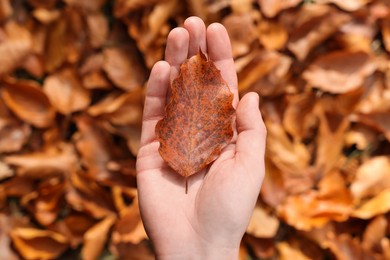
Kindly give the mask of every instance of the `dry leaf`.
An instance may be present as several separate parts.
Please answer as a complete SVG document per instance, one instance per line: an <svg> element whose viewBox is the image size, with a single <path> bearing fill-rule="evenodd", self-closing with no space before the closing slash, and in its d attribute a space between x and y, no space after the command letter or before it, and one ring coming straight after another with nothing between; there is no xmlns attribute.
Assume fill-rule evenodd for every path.
<svg viewBox="0 0 390 260"><path fill-rule="evenodd" d="M17 251L26 259L43 259L41 260L49 259L53 259L59 257L68 247L68 240L62 235L58 233L46 230L42 230L33 228L16 228L11 231L10 235L15 246Z"/></svg>
<svg viewBox="0 0 390 260"><path fill-rule="evenodd" d="M384 214L390 210L390 189L386 189L377 194L376 196L364 203L352 212L351 216L358 218L364 219L368 219L380 214Z"/></svg>
<svg viewBox="0 0 390 260"><path fill-rule="evenodd" d="M165 110L164 118L157 123L156 128L156 136L160 143L159 153L162 157L176 172L185 177L187 177L201 170L217 158L223 149L230 141L233 136L233 131L232 126L234 110L232 103L234 97L227 84L222 78L219 71L212 61L206 59L205 55L199 51L197 55L184 62L181 66L180 76L173 80L171 87L171 96L168 104Z"/></svg>
<svg viewBox="0 0 390 260"><path fill-rule="evenodd" d="M376 67L367 53L363 52L358 52L336 51L320 57L303 73L303 78L309 82L314 87L321 89L322 91L334 93L344 93L355 89L361 86L367 76L373 73Z"/></svg>
<svg viewBox="0 0 390 260"><path fill-rule="evenodd" d="M127 48L107 48L103 50L104 58L103 68L112 82L118 87L126 91L132 91L136 90L141 87L145 83L146 79L145 71L141 64L137 55L134 55L131 49Z"/></svg>
<svg viewBox="0 0 390 260"><path fill-rule="evenodd" d="M89 104L91 100L89 92L83 88L78 77L75 72L70 69L64 69L46 78L44 84L43 89L46 94L53 105L59 112L66 115L76 111L82 110L86 108Z"/></svg>
<svg viewBox="0 0 390 260"><path fill-rule="evenodd" d="M108 216L103 220L89 229L84 235L84 245L82 249L81 256L82 254L82 259L88 260L92 260L97 259L100 255L104 248L105 243L107 239L109 231L111 227L115 222L116 218L115 216Z"/></svg>
<svg viewBox="0 0 390 260"><path fill-rule="evenodd" d="M89 39L92 46L92 47L97 48L102 47L107 40L109 31L109 27L107 18L105 17L103 13L97 12L95 13L89 14L86 19L89 31Z"/></svg>
<svg viewBox="0 0 390 260"><path fill-rule="evenodd" d="M0 214L0 259L9 260L15 260L19 259L19 258L11 248L11 240L8 234L8 232L12 230L11 229L12 224L11 217L6 215L7 214Z"/></svg>
<svg viewBox="0 0 390 260"><path fill-rule="evenodd" d="M4 39L0 42L0 75L4 75L19 66L31 51L32 45L31 33L28 29L18 24L11 20L5 24L4 30L6 31L1 30L1 33Z"/></svg>
<svg viewBox="0 0 390 260"><path fill-rule="evenodd" d="M120 213L120 219L116 222L113 230L112 237L111 241L113 246L123 243L139 244L139 243L147 238L146 231L145 233L139 210L138 199L137 197L133 199L133 203L127 208L123 209Z"/></svg>
<svg viewBox="0 0 390 260"><path fill-rule="evenodd" d="M277 15L280 12L285 9L293 7L299 4L302 0L288 0L282 1L264 0L258 0L258 2L260 6L263 13L268 17L273 17Z"/></svg>
<svg viewBox="0 0 390 260"><path fill-rule="evenodd" d="M7 152L15 152L20 150L27 141L30 136L31 132L30 126L24 123L15 120L11 120L6 123L2 127L0 122L0 153Z"/></svg>
<svg viewBox="0 0 390 260"><path fill-rule="evenodd" d="M79 8L86 11L97 11L101 9L106 2L108 0L97 0L93 1L87 0L64 0L65 3L76 8Z"/></svg>
<svg viewBox="0 0 390 260"><path fill-rule="evenodd" d="M293 16L294 29L291 31L288 44L288 49L292 51L299 60L304 60L312 50L334 34L339 30L340 26L350 20L350 16L324 5L304 5L299 11L299 13Z"/></svg>
<svg viewBox="0 0 390 260"><path fill-rule="evenodd" d="M276 246L279 252L280 258L282 260L294 259L299 260L309 260L310 258L308 257L298 248L293 247L286 242L281 242L276 245Z"/></svg>
<svg viewBox="0 0 390 260"><path fill-rule="evenodd" d="M249 52L251 44L256 40L257 36L257 32L255 24L259 17L256 17L256 13L248 13L234 14L234 13L223 19L222 24L225 26L231 40L232 47L233 57L238 57L246 54Z"/></svg>
<svg viewBox="0 0 390 260"><path fill-rule="evenodd" d="M287 197L283 204L278 207L278 214L287 221L287 223L298 229L307 231L316 227L322 227L331 220L340 221L345 221L351 212L352 198L346 187L345 181L338 171L333 171L324 176L319 185L320 187L319 192L312 190L302 194Z"/></svg>
<svg viewBox="0 0 390 260"><path fill-rule="evenodd" d="M258 238L271 238L275 236L277 231L279 227L279 222L276 218L276 217L267 213L262 207L258 206L256 206L252 214L252 216L249 224L247 228L246 233L247 233Z"/></svg>
<svg viewBox="0 0 390 260"><path fill-rule="evenodd" d="M356 200L358 201L366 197L375 195L382 191L386 189L390 189L390 177L389 173L390 169L390 158L386 156L376 156L378 157L373 157L362 164L358 169L355 175L356 176L351 186L351 192Z"/></svg>
<svg viewBox="0 0 390 260"><path fill-rule="evenodd" d="M372 1L373 0L317 0L316 2L320 4L326 4L331 3L335 4L339 7L346 11L356 11L368 4L368 3Z"/></svg>
<svg viewBox="0 0 390 260"><path fill-rule="evenodd" d="M99 103L95 105L89 107L88 112L91 116L99 116L105 118L115 125L140 125L142 118L142 106L143 96L141 90L136 90L136 91L123 94L119 96L115 95L110 95L105 98Z"/></svg>
<svg viewBox="0 0 390 260"><path fill-rule="evenodd" d="M18 173L23 176L27 176L34 179L40 179L45 178L51 176L61 176L72 171L76 166L77 159L75 153L73 146L69 144L60 144L58 147L52 146L41 152L37 152L28 154L12 155L5 157L4 161L10 165L18 167Z"/></svg>
<svg viewBox="0 0 390 260"><path fill-rule="evenodd" d="M386 227L387 229L389 223L383 215L379 215L370 222L367 226L363 235L362 247L366 250L372 250L375 246L376 248L380 247L381 240L386 237Z"/></svg>
<svg viewBox="0 0 390 260"><path fill-rule="evenodd" d="M277 23L270 21L265 20L261 20L258 26L259 34L258 32L260 42L264 47L265 49L270 50L279 50L284 48L288 39L288 34L286 30L280 25Z"/></svg>
<svg viewBox="0 0 390 260"><path fill-rule="evenodd" d="M33 16L42 23L45 24L49 24L59 19L61 14L59 11L60 10L50 10L43 8L38 8L33 11Z"/></svg>
<svg viewBox="0 0 390 260"><path fill-rule="evenodd" d="M10 16L11 16L13 12L13 8L12 8L10 0L3 0L1 1L0 2L0 20L2 21L6 19Z"/></svg>
<svg viewBox="0 0 390 260"><path fill-rule="evenodd" d="M1 92L1 96L8 107L13 112L21 119L33 125L33 126L42 128L50 126L54 123L55 112L49 100L38 84L32 81L20 80L9 78Z"/></svg>
<svg viewBox="0 0 390 260"><path fill-rule="evenodd" d="M372 253L367 252L362 249L359 245L359 243L356 238L352 238L350 234L341 234L334 239L326 242L326 246L330 249L337 259L343 260L366 259L375 259Z"/></svg>

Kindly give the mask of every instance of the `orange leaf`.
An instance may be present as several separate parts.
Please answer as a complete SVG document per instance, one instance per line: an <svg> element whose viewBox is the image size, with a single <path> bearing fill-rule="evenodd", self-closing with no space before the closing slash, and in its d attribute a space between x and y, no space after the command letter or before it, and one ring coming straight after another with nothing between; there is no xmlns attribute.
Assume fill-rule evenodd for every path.
<svg viewBox="0 0 390 260"><path fill-rule="evenodd" d="M64 69L56 73L48 76L45 80L43 89L53 105L59 112L63 114L67 114L84 109L89 105L90 101L90 96L88 91L82 87L81 83L76 74L72 69Z"/></svg>
<svg viewBox="0 0 390 260"><path fill-rule="evenodd" d="M26 259L52 259L56 258L62 254L66 250L68 246L68 240L64 236L59 233L54 232L47 230L41 230L33 228L16 228L11 231L10 235L15 246L19 253Z"/></svg>
<svg viewBox="0 0 390 260"><path fill-rule="evenodd" d="M36 83L32 81L22 80L16 80L11 78L7 78L5 88L2 90L1 95L4 101L8 108L14 112L18 117L34 126L42 128L50 126L54 122L55 112L49 101L47 97L40 87Z"/></svg>
<svg viewBox="0 0 390 260"><path fill-rule="evenodd" d="M386 213L386 212L390 211L390 189L386 189L381 192L358 208L353 211L352 214L353 217L364 219L368 219L380 214Z"/></svg>
<svg viewBox="0 0 390 260"><path fill-rule="evenodd" d="M233 135L232 125L234 110L232 106L233 96L227 84L222 78L219 71L212 62L207 60L204 54L199 51L199 53L183 63L181 67L180 75L172 82L171 88L172 94L165 110L165 115L163 119L159 121L156 127L156 134L160 143L159 152L163 159L176 171L183 176L187 177L201 170L217 158L223 149L230 141Z"/></svg>
<svg viewBox="0 0 390 260"><path fill-rule="evenodd" d="M108 216L103 220L95 225L86 232L84 236L84 245L82 251L82 259L88 260L97 259L101 253L104 247L109 231L111 227L114 223L117 218L113 215Z"/></svg>

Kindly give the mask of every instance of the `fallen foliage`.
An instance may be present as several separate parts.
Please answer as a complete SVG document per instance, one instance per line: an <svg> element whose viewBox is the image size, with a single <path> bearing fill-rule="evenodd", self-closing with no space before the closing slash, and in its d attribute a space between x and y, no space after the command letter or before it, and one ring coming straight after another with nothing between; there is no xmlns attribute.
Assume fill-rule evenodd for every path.
<svg viewBox="0 0 390 260"><path fill-rule="evenodd" d="M260 106L268 131L265 179L258 202L240 250L240 259L390 259L390 24L390 3L385 0L291 0L286 1L250 0L179 1L175 0L63 0L0 0L0 259L97 259L112 256L118 259L153 259L153 254L141 221L137 199L135 164L140 135L145 85L151 66L163 57L167 34L191 15L198 15L208 24L218 21L224 24L231 38L241 96L250 91L259 92L261 99Z"/></svg>

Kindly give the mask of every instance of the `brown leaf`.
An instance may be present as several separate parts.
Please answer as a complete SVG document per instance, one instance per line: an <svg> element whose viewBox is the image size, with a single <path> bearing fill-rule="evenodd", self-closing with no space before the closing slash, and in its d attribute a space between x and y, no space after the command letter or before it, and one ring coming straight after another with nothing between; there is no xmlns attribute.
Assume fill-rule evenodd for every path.
<svg viewBox="0 0 390 260"><path fill-rule="evenodd" d="M316 122L314 111L316 100L315 96L313 92L306 92L301 94L289 97L288 101L288 105L284 113L283 120L283 125L285 130L295 138L300 141L304 138L308 136L310 128L312 128Z"/></svg>
<svg viewBox="0 0 390 260"><path fill-rule="evenodd" d="M6 164L4 162L0 161L0 181L1 181L8 178L13 176L14 175L14 171Z"/></svg>
<svg viewBox="0 0 390 260"><path fill-rule="evenodd" d="M333 239L326 242L326 247L330 249L337 259L344 260L364 259L373 260L375 259L372 253L366 252L360 245L356 238L352 238L350 234L341 234Z"/></svg>
<svg viewBox="0 0 390 260"><path fill-rule="evenodd" d="M69 239L70 247L73 248L77 248L83 241L83 236L93 225L97 223L91 216L77 212L72 212L62 220L57 221L47 228L53 231L61 233Z"/></svg>
<svg viewBox="0 0 390 260"><path fill-rule="evenodd" d="M143 110L142 107L143 95L141 90L135 90L137 91L121 94L123 95L109 95L100 102L95 105L89 107L88 112L93 117L100 116L109 120L112 124L119 125L141 125L142 115Z"/></svg>
<svg viewBox="0 0 390 260"><path fill-rule="evenodd" d="M364 203L352 212L351 216L358 218L364 219L368 219L378 215L383 214L389 211L390 209L390 189L386 189L377 194L376 196Z"/></svg>
<svg viewBox="0 0 390 260"><path fill-rule="evenodd" d="M85 116L81 116L76 119L76 122L79 132L74 138L76 147L81 156L81 162L86 169L89 177L95 179L93 180L112 185L114 182L118 185L128 185L132 182L128 177L124 176L122 172L108 169L108 164L116 159L122 158L125 156L123 151L114 145L113 141L108 133L96 122L92 118Z"/></svg>
<svg viewBox="0 0 390 260"><path fill-rule="evenodd" d="M73 146L69 144L60 144L58 147L52 146L41 152L37 152L28 154L12 155L5 157L4 161L10 165L18 167L18 174L26 176L36 179L40 179L45 178L49 176L61 176L72 171L74 168L75 170L77 160Z"/></svg>
<svg viewBox="0 0 390 260"><path fill-rule="evenodd" d="M368 4L368 3L372 1L373 0L317 0L316 2L320 4L327 4L332 3L336 5L342 9L346 11L351 11L349 12L356 11L361 8Z"/></svg>
<svg viewBox="0 0 390 260"><path fill-rule="evenodd" d="M201 170L217 158L223 149L230 141L233 136L233 131L232 126L234 110L232 106L233 96L227 84L222 78L219 71L212 61L206 59L205 55L199 51L197 55L189 59L182 64L180 74L172 83L171 88L172 94L166 107L164 118L159 121L156 126L156 136L160 143L159 152L163 159L177 172L182 176L187 177Z"/></svg>
<svg viewBox="0 0 390 260"><path fill-rule="evenodd" d="M56 22L50 25L47 35L46 45L46 49L44 53L44 57L45 71L52 72L61 65L66 59L67 51L66 42L67 24L65 19L58 19Z"/></svg>
<svg viewBox="0 0 390 260"><path fill-rule="evenodd" d="M382 32L384 44L387 51L390 52L390 19L388 18L382 22Z"/></svg>
<svg viewBox="0 0 390 260"><path fill-rule="evenodd" d="M80 81L75 72L71 69L64 69L56 73L52 74L45 79L43 89L50 101L57 110L61 113L67 115L73 112L85 109L89 104L91 100L89 91L83 88Z"/></svg>
<svg viewBox="0 0 390 260"><path fill-rule="evenodd" d="M294 27L291 32L288 44L288 49L292 51L299 60L304 60L312 50L334 34L339 30L340 26L350 20L349 16L325 5L303 5L297 14L293 15L293 23Z"/></svg>
<svg viewBox="0 0 390 260"><path fill-rule="evenodd" d="M268 259L274 257L276 249L275 248L275 244L273 240L271 239L266 239L258 238L245 234L243 240L249 247L252 251L255 256L260 259Z"/></svg>
<svg viewBox="0 0 390 260"><path fill-rule="evenodd" d="M11 71L20 65L24 58L31 52L32 44L31 34L28 29L12 21L7 22L4 28L5 32L4 33L1 29L1 33L6 35L5 40L0 43L0 75L3 75Z"/></svg>
<svg viewBox="0 0 390 260"><path fill-rule="evenodd" d="M15 260L19 259L19 258L12 249L11 246L11 240L8 233L11 231L12 224L11 223L11 217L6 215L7 214L0 214L0 259L9 260Z"/></svg>
<svg viewBox="0 0 390 260"><path fill-rule="evenodd" d="M299 4L302 0L288 0L282 1L264 0L258 0L258 2L260 6L263 13L268 17L273 17L275 16L283 10L289 8L293 7Z"/></svg>
<svg viewBox="0 0 390 260"><path fill-rule="evenodd" d="M247 59L238 73L238 81L239 83L238 88L240 93L245 93L250 91L254 91L258 93L262 96L274 96L284 92L287 84L286 80L289 76L289 72L292 62L291 58L274 51L256 51L244 57L243 59Z"/></svg>
<svg viewBox="0 0 390 260"><path fill-rule="evenodd" d="M360 87L363 83L366 77L374 72L376 65L371 60L370 56L364 52L358 52L336 51L337 52L332 52L318 58L303 74L303 78L309 82L314 87L321 89L322 91L334 93L344 93Z"/></svg>
<svg viewBox="0 0 390 260"><path fill-rule="evenodd" d="M106 2L108 0L97 0L93 1L87 0L64 0L65 3L71 6L73 6L77 8L79 8L86 11L97 11L101 9Z"/></svg>
<svg viewBox="0 0 390 260"><path fill-rule="evenodd" d="M351 185L351 191L355 199L358 201L366 197L374 196L375 195L386 189L390 189L390 177L389 173L390 169L390 158L386 156L378 156L371 158L362 164L358 169L355 175L356 176Z"/></svg>
<svg viewBox="0 0 390 260"><path fill-rule="evenodd" d="M2 21L9 17L13 13L13 9L11 5L10 0L3 0L1 1L0 2L0 20Z"/></svg>
<svg viewBox="0 0 390 260"><path fill-rule="evenodd" d="M20 118L36 127L42 128L47 127L53 124L55 115L55 111L51 105L49 100L38 84L32 81L22 80L16 80L9 77L6 81L5 88L2 88L1 95L5 103L8 107L13 112Z"/></svg>
<svg viewBox="0 0 390 260"><path fill-rule="evenodd" d="M261 190L261 197L266 203L274 208L278 206L285 199L287 191L286 190L282 173L272 162L270 158L266 158L265 163L266 174L265 175Z"/></svg>
<svg viewBox="0 0 390 260"><path fill-rule="evenodd" d="M16 120L12 120L7 122L3 127L0 122L0 136L3 138L0 138L0 153L7 152L15 152L20 150L27 141L31 133L31 129L29 125Z"/></svg>
<svg viewBox="0 0 390 260"><path fill-rule="evenodd" d="M378 131L382 133L386 138L386 139L390 141L390 121L388 120L389 114L387 110L386 112L382 112L366 114L362 114L358 115L357 120L362 123L373 128Z"/></svg>
<svg viewBox="0 0 390 260"><path fill-rule="evenodd" d="M84 235L84 245L81 254L83 259L87 260L91 260L98 259L103 249L108 236L109 231L111 227L115 222L116 218L115 216L108 216L100 222L89 229Z"/></svg>
<svg viewBox="0 0 390 260"><path fill-rule="evenodd" d="M261 20L258 26L259 31L258 33L260 42L263 45L265 49L270 50L279 50L284 48L288 39L288 34L286 30L280 24L270 21L265 20Z"/></svg>
<svg viewBox="0 0 390 260"><path fill-rule="evenodd" d="M371 250L376 248L380 248L380 244L382 239L386 237L386 227L387 229L389 223L383 215L379 215L370 222L367 226L364 232L363 236L362 247L366 250Z"/></svg>
<svg viewBox="0 0 390 260"><path fill-rule="evenodd" d="M309 230L315 227L322 227L331 220L342 221L346 220L351 212L352 198L346 187L345 181L337 171L333 171L324 176L320 184L320 189L318 192L313 190L302 194L289 196L283 204L278 207L278 214L287 221L287 223L300 230Z"/></svg>
<svg viewBox="0 0 390 260"><path fill-rule="evenodd" d="M140 62L138 57L134 54L130 48L107 48L103 50L104 59L103 68L112 82L118 87L126 91L132 91L136 90L141 87L145 83L146 79L146 75L145 71Z"/></svg>
<svg viewBox="0 0 390 260"><path fill-rule="evenodd" d="M232 46L233 57L238 57L246 54L250 51L250 47L252 43L256 40L258 32L255 24L259 19L259 15L255 11L250 13L246 13L234 14L234 13L228 16L223 19L222 23L226 28L230 37Z"/></svg>
<svg viewBox="0 0 390 260"><path fill-rule="evenodd" d="M321 171L326 173L334 167L335 167L342 157L343 141L345 133L350 124L347 118L343 116L336 114L329 114L323 111L324 108L320 106L317 106L317 113L320 122L318 135L317 136L317 149L315 167Z"/></svg>
<svg viewBox="0 0 390 260"><path fill-rule="evenodd" d="M17 251L26 259L43 259L51 259L59 257L68 247L68 240L62 235L58 233L46 230L42 230L33 228L23 228L19 227L21 228L16 228L11 231L10 235Z"/></svg>
<svg viewBox="0 0 390 260"><path fill-rule="evenodd" d="M274 216L269 214L261 207L257 205L254 210L249 224L247 228L246 233L256 237L259 238L273 238L276 234L277 231L279 227L279 223L278 219Z"/></svg>
<svg viewBox="0 0 390 260"><path fill-rule="evenodd" d="M21 205L22 205L31 211L35 218L41 225L46 226L50 225L55 221L58 216L65 188L65 184L64 179L58 178L52 178L44 181L40 183L36 189L30 193L22 197L21 201Z"/></svg>
<svg viewBox="0 0 390 260"><path fill-rule="evenodd" d="M303 253L300 249L292 246L289 243L285 242L281 242L276 245L276 246L279 252L279 259L284 260L292 259L303 260L309 260L310 258Z"/></svg>
<svg viewBox="0 0 390 260"><path fill-rule="evenodd" d="M117 0L119 1L115 1L114 10L114 11L115 16L123 16L128 13L141 9L155 5L159 2L168 1L166 0L162 0L164 1L158 0L130 0L132 1L124 0Z"/></svg>
<svg viewBox="0 0 390 260"><path fill-rule="evenodd" d="M38 8L33 11L33 16L39 21L44 24L49 24L59 19L61 14L59 11L60 10L50 10L43 8Z"/></svg>
<svg viewBox="0 0 390 260"><path fill-rule="evenodd" d="M73 172L70 177L70 180L72 185L69 189L66 194L66 200L71 207L78 211L84 212L94 218L99 219L109 216L114 214L113 200L108 192L101 186L86 175L85 172Z"/></svg>
<svg viewBox="0 0 390 260"><path fill-rule="evenodd" d="M97 48L102 47L102 46L106 41L107 40L109 31L108 22L107 18L100 12L95 12L97 13L92 13L88 15L86 19L89 31L89 39L92 46L92 47Z"/></svg>

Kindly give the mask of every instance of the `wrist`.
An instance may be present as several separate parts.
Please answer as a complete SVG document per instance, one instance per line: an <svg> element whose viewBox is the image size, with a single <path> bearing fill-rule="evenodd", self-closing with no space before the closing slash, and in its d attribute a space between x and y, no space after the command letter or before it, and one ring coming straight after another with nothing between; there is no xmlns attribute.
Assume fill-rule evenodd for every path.
<svg viewBox="0 0 390 260"><path fill-rule="evenodd" d="M213 260L217 259L230 260L237 260L239 255L239 248L222 248L205 247L201 248L193 248L189 250L184 250L180 248L171 253L164 253L156 254L156 260L180 260L184 259L193 260Z"/></svg>

